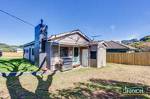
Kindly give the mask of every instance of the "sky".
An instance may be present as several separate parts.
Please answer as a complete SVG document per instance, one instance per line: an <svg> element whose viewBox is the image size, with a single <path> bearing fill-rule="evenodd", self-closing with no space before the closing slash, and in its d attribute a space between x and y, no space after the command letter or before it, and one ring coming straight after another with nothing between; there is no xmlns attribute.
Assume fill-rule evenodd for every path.
<svg viewBox="0 0 150 99"><path fill-rule="evenodd" d="M48 25L48 32L49 36L55 34L74 30L79 29L89 37L95 36L96 35L100 35L94 40L113 40L117 41L135 38L140 38L146 35L150 35L150 0L0 0L0 10L3 10L12 14L35 25L39 25L41 17L44 21L44 23ZM14 45L21 45L29 42L34 40L34 28L29 25L23 23L5 14L0 12L0 42L9 44Z"/></svg>

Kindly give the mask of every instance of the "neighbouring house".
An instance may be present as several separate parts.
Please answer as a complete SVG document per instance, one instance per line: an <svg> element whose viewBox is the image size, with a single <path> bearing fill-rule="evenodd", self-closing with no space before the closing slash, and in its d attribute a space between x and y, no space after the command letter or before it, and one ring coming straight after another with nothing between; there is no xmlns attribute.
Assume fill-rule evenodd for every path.
<svg viewBox="0 0 150 99"><path fill-rule="evenodd" d="M105 41L104 45L105 45L107 52L121 52L125 53L123 52L128 53L135 52L136 50L137 49L133 47L128 45L123 44L119 42L111 41Z"/></svg>
<svg viewBox="0 0 150 99"><path fill-rule="evenodd" d="M60 58L63 62L63 69L66 70L71 69L78 66L87 67L101 67L106 65L106 49L103 43L104 43L104 41L100 41L94 42L83 33L79 30L75 30L68 32L52 35L49 37L47 37L47 26L43 24L43 21L40 22L42 23L38 25L35 29L35 40L31 42L24 45L24 58L25 58L31 61L36 65L39 66L43 65L52 70L55 70L55 66L60 60Z"/></svg>
<svg viewBox="0 0 150 99"><path fill-rule="evenodd" d="M16 47L15 52L19 53L23 53L23 49L19 48L17 48Z"/></svg>

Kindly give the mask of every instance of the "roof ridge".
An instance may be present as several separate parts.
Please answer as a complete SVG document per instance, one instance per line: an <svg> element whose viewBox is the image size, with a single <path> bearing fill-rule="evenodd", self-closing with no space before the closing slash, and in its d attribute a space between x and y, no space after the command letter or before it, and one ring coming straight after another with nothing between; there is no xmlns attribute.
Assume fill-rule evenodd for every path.
<svg viewBox="0 0 150 99"><path fill-rule="evenodd" d="M121 43L115 42L117 41L111 41L113 42L125 47L128 48L128 47Z"/></svg>
<svg viewBox="0 0 150 99"><path fill-rule="evenodd" d="M91 41L91 39L78 29L70 31L57 34L53 35L52 34L49 38L48 36L48 39L54 38L53 37L55 38L56 37L57 38L58 36L58 38L62 36L64 36L70 34L76 33L76 32L80 34L85 38L90 41ZM55 36L55 37L54 37L54 36Z"/></svg>
<svg viewBox="0 0 150 99"><path fill-rule="evenodd" d="M78 29L74 29L74 30L63 32L51 35L50 36L60 35L61 34L70 33L76 31L81 31Z"/></svg>
<svg viewBox="0 0 150 99"><path fill-rule="evenodd" d="M133 48L134 48L134 47L127 45L125 45L125 44L114 41L111 42L113 42L123 46L129 49L130 47Z"/></svg>

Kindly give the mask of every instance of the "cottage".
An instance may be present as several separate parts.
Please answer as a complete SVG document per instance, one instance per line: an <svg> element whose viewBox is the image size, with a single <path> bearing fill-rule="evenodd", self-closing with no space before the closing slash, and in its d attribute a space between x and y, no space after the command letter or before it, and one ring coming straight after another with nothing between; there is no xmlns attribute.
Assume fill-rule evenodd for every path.
<svg viewBox="0 0 150 99"><path fill-rule="evenodd" d="M105 66L106 64L106 49L104 45L102 44L104 43L103 41L99 42L94 42L79 30L75 30L68 32L52 35L49 37L47 37L47 26L43 24L43 22L40 23L35 29L35 41L33 41L24 45L24 58L26 58L36 64L34 65L41 66L41 64L44 68L44 66L52 70L55 70L55 65L60 62L61 59L63 62L63 70L66 70L71 69L78 66L87 67L98 67Z"/></svg>

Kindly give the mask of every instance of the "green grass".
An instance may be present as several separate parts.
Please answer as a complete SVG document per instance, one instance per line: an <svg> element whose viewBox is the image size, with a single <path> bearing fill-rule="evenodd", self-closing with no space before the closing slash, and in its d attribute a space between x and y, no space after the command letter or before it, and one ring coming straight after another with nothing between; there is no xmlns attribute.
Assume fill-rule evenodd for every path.
<svg viewBox="0 0 150 99"><path fill-rule="evenodd" d="M20 58L16 59L2 58L0 58L0 72L4 72L2 73L9 72L28 72L37 70L37 67L30 63L28 60Z"/></svg>

